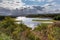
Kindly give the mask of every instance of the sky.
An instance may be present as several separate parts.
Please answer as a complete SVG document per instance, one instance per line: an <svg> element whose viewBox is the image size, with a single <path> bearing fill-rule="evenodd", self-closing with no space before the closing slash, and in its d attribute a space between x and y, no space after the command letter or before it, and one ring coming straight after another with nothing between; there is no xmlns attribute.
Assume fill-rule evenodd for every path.
<svg viewBox="0 0 60 40"><path fill-rule="evenodd" d="M0 7L9 8L13 9L23 7L35 5L36 6L41 6L46 8L47 9L52 10L56 9L60 9L60 0L0 0Z"/></svg>

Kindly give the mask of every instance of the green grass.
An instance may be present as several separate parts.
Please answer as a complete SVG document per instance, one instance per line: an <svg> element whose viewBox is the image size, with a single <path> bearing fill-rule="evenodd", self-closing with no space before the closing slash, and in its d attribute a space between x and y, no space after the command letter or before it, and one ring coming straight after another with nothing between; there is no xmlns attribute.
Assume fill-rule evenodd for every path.
<svg viewBox="0 0 60 40"><path fill-rule="evenodd" d="M31 20L33 21L44 22L55 22L55 20Z"/></svg>

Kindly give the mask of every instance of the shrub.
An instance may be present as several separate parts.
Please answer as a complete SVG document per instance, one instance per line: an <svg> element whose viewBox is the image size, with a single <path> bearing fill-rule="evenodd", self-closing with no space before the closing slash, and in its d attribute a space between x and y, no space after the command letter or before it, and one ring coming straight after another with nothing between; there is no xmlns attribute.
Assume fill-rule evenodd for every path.
<svg viewBox="0 0 60 40"><path fill-rule="evenodd" d="M56 16L52 19L56 20L60 20L60 15Z"/></svg>
<svg viewBox="0 0 60 40"><path fill-rule="evenodd" d="M0 40L14 40L12 39L11 38L11 37L3 33L0 33Z"/></svg>

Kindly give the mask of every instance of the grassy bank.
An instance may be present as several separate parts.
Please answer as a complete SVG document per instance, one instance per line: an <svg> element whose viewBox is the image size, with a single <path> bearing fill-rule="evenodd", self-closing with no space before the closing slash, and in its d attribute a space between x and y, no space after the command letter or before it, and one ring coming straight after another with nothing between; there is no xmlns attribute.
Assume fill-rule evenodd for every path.
<svg viewBox="0 0 60 40"><path fill-rule="evenodd" d="M0 22L0 40L60 40L60 21L56 22L55 22L52 24L47 24L45 23L40 25L40 24L33 30L25 25L26 24L21 23L19 24L15 23L15 20L14 19L10 17L7 17L1 21ZM42 20L41 19L41 21L42 21Z"/></svg>

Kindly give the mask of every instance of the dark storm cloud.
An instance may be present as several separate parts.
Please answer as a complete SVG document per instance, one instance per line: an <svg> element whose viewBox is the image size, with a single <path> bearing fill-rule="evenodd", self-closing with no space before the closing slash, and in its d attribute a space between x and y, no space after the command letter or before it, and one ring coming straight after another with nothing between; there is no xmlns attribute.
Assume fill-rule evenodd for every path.
<svg viewBox="0 0 60 40"><path fill-rule="evenodd" d="M3 0L0 0L0 4L2 1Z"/></svg>

